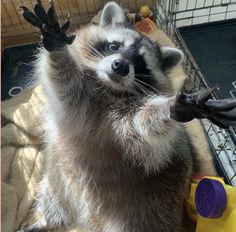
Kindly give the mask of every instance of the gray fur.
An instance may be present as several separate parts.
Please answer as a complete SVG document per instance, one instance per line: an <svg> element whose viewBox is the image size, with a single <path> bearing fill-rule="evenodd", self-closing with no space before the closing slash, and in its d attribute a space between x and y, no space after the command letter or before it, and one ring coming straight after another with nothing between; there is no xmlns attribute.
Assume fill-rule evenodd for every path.
<svg viewBox="0 0 236 232"><path fill-rule="evenodd" d="M184 202L187 196L192 170L192 157L193 149L182 125L171 120L169 116L169 106L174 103L175 97L171 97L170 82L158 66L159 55L149 60L148 51L145 51L147 66L156 68L150 72L159 82L161 96L149 91L148 95L132 93L131 95L125 91L113 89L99 80L94 69L88 65L85 53L81 52L87 41L100 40L99 36L92 33L103 29L99 26L92 25L78 32L76 40L72 45L55 52L42 51L36 67L37 73L49 97L46 119L47 119L46 135L47 149L45 173L41 183L41 191L38 197L37 207L46 221L48 228L62 226L78 225L90 231L115 232L183 232L183 212ZM107 23L106 11L103 15ZM115 31L115 27L106 30ZM127 34L131 30L124 29ZM118 6L113 4L117 9L121 10ZM105 23L103 17L101 26ZM105 9L112 6L108 5Z"/></svg>
<svg viewBox="0 0 236 232"><path fill-rule="evenodd" d="M122 9L114 2L111 2L105 6L102 13L100 22L100 26L101 26L105 27L110 25L114 25L118 23L124 23L126 20L125 16Z"/></svg>

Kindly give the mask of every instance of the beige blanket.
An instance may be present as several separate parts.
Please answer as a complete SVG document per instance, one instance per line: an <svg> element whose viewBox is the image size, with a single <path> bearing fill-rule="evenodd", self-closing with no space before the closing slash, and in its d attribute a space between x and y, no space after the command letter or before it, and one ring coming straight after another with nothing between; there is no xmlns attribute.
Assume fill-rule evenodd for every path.
<svg viewBox="0 0 236 232"><path fill-rule="evenodd" d="M42 92L41 86L37 86L33 88L25 90L19 95L8 101L2 102L2 187L2 231L7 232L13 232L35 221L39 216L32 210L32 206L35 199L34 197L36 189L42 173L43 161L44 156L43 149L43 143L42 139L43 129L42 116L44 105L46 101L45 95ZM199 159L202 163L202 172L210 174L216 174L212 164L212 160L207 143L202 130L197 120L187 124L189 131L199 152ZM179 67L171 74L176 92L182 86L185 75L181 67ZM149 38L159 41L163 45L173 46L168 37L160 30L156 30Z"/></svg>

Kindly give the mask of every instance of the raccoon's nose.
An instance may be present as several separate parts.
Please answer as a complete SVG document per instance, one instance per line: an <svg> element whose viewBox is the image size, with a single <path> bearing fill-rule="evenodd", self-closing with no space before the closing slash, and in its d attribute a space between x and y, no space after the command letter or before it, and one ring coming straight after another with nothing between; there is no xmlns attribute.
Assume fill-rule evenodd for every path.
<svg viewBox="0 0 236 232"><path fill-rule="evenodd" d="M116 59L118 60L114 60L111 66L113 71L116 73L121 75L124 76L128 75L129 71L129 65L127 61L123 59Z"/></svg>

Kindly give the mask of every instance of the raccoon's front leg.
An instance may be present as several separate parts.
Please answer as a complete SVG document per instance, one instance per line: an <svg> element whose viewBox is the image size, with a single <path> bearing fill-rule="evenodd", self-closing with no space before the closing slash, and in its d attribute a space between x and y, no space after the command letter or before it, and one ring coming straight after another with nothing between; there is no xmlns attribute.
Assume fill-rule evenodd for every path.
<svg viewBox="0 0 236 232"><path fill-rule="evenodd" d="M37 3L34 8L34 13L30 12L28 8L24 6L20 6L20 7L23 11L23 16L25 20L40 30L42 37L42 42L46 50L50 51L50 52L58 50L68 44L72 44L75 38L75 35L67 35L66 32L69 28L70 24L70 21L69 16L66 22L60 27L57 16L55 11L54 6L52 1L49 1L50 6L47 12L47 14L42 5L41 0L37 0Z"/></svg>
<svg viewBox="0 0 236 232"><path fill-rule="evenodd" d="M39 78L43 78L44 87L49 88L48 92L52 91L50 87L52 83L54 87L58 96L70 96L74 89L78 88L76 80L79 80L80 73L80 69L70 53L72 49L68 46L72 44L76 37L75 35L68 35L67 32L70 26L70 19L69 17L61 27L58 21L57 15L55 11L53 2L49 1L50 6L46 14L45 10L42 5L41 0L37 0L37 2L34 7L33 14L26 6L19 6L23 10L23 14L24 19L32 25L38 28L41 33L42 43L45 49L40 52L40 58L38 61L38 65L42 71Z"/></svg>
<svg viewBox="0 0 236 232"><path fill-rule="evenodd" d="M67 86L74 86L73 81L75 76L78 76L77 67L69 51L68 45L72 44L75 38L75 35L68 36L65 32L69 29L70 23L70 18L61 26L59 25L53 3L52 1L48 2L50 6L47 12L44 9L40 0L37 0L33 14L26 6L19 6L23 11L23 16L25 20L40 30L44 48L40 54L40 58L37 63L38 66L41 71L38 77L43 79L45 88L51 87L51 83L55 84L57 93L61 91L63 96L71 92ZM58 226L64 225L64 218L57 212L61 205L58 202L57 207L50 205L53 201L52 194L48 188L46 200L42 197L38 197L37 201L44 206L44 210L40 211L42 215L42 219L34 224L23 229L22 232L42 232ZM52 220L45 216L48 212L48 210L52 211L52 217L58 218L56 223ZM64 93L62 90L64 89L68 91ZM53 92L52 87L49 91ZM49 198L50 203L46 202ZM41 191L41 196L42 195L42 188Z"/></svg>
<svg viewBox="0 0 236 232"><path fill-rule="evenodd" d="M175 100L175 97L169 97L171 98L158 96L147 100L147 101L136 113L133 120L134 126L136 130L144 139L148 141L155 136L159 135L164 134L170 129L174 127L175 121L170 118L170 106L174 104Z"/></svg>
<svg viewBox="0 0 236 232"><path fill-rule="evenodd" d="M210 99L211 95L215 88L210 89L203 89L195 93L190 94L182 93L178 94L175 102L170 108L170 117L180 122L186 122L190 121L195 118L199 119L206 118L212 122L220 127L225 128L229 128L229 126L236 127L236 100L232 98L222 99L216 100Z"/></svg>
<svg viewBox="0 0 236 232"><path fill-rule="evenodd" d="M170 105L174 104L175 100L175 97L154 96L156 97L147 99L141 106L135 108L133 112L129 112L126 114L122 111L120 107L114 110L109 117L117 139L125 148L128 154L132 154L134 159L142 164L145 170L149 171L152 170L157 170L163 166L169 159L169 153L171 153L172 145L171 147L172 142L176 140L176 135L179 131L179 123L170 118Z"/></svg>

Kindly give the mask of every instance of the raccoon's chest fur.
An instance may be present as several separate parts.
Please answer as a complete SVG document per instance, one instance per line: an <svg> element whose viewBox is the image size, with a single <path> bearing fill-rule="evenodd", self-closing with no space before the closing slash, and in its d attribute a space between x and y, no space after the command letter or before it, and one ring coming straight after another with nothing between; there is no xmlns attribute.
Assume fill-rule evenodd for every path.
<svg viewBox="0 0 236 232"><path fill-rule="evenodd" d="M43 54L38 64L41 71L40 78L48 97L48 108L46 116L46 132L47 150L45 174L41 184L41 190L36 207L44 216L50 225L65 225L78 224L90 231L116 232L151 231L173 231L167 228L181 228L184 199L185 199L192 170L192 147L183 127L168 118L168 103L173 99L155 96L151 98L141 97L137 99L121 94L113 96L108 92L96 91L101 86L97 86L91 76L86 76L79 72L77 66L67 53ZM71 67L65 70L64 66L69 63ZM62 56L58 61L58 55Z"/></svg>
<svg viewBox="0 0 236 232"><path fill-rule="evenodd" d="M86 100L87 107L80 107L85 111L69 107L60 119L56 118L54 122L57 128L57 133L55 137L49 139L48 150L47 168L43 185L50 186L45 193L44 198L52 200L64 212L60 216L65 224L78 223L87 228L97 228L99 223L100 228L108 227L107 231L114 227L129 228L125 223L127 218L141 218L152 217L153 212L163 205L175 194L175 188L181 188L177 196L170 200L179 203L186 193L188 180L192 169L191 152L191 145L182 127L171 125L171 129L175 136L171 138L164 135L158 135L153 144L139 138L137 134L132 131L132 127L119 127L113 117L108 116L114 114L114 107L104 109L97 102ZM126 140L132 140L136 146L127 146L126 143L121 143L114 132L114 126L123 131ZM135 226L143 228L149 228L145 221L137 221L130 231L136 231ZM160 213L173 214L169 209L163 208ZM176 175L181 180L185 187L176 182ZM53 215L49 215L50 220L55 220ZM58 186L64 187L58 191ZM71 115L77 116L71 119ZM122 228L116 231L123 231Z"/></svg>

